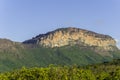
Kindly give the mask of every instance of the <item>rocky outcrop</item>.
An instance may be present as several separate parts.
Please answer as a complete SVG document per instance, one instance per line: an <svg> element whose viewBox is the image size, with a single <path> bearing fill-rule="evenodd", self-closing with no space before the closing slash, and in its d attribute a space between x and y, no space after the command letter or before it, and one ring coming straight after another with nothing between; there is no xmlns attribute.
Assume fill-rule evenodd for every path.
<svg viewBox="0 0 120 80"><path fill-rule="evenodd" d="M22 48L24 47L21 43L12 41L8 39L1 39L0 37L0 52L7 51L16 52L17 51L17 47Z"/></svg>
<svg viewBox="0 0 120 80"><path fill-rule="evenodd" d="M41 34L37 36L32 39L28 40L22 43L26 43L26 44L28 43L41 45L45 47L51 47L51 48L64 46L69 45L74 45L76 44L82 46L95 46L100 47L106 50L112 50L112 47L115 46L116 46L116 41L111 37L107 35L100 34L90 31L78 28L68 27L70 28L61 28L51 32L49 32L45 34Z"/></svg>

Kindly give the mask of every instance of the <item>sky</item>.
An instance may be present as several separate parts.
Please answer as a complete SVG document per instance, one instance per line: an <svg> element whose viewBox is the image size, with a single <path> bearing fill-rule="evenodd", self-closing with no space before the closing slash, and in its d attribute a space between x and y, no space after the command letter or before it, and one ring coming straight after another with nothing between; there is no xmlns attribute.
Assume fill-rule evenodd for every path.
<svg viewBox="0 0 120 80"><path fill-rule="evenodd" d="M75 27L90 30L98 33L110 35L111 36L120 44L120 0L0 0L0 38L5 38L10 39L14 41L17 41L21 42L25 40L30 39L36 35L46 33L46 32L54 30L58 28L67 27Z"/></svg>

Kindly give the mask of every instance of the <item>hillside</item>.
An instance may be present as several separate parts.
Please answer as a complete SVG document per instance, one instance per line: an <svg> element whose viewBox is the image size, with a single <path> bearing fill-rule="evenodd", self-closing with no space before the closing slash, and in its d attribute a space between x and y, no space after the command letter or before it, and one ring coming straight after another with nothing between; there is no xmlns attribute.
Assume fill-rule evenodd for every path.
<svg viewBox="0 0 120 80"><path fill-rule="evenodd" d="M24 41L23 43L15 42L12 41L7 39L0 39L0 71L9 71L9 70L21 68L22 66L31 67L38 67L43 66L43 67L47 66L51 64L60 65L67 65L69 66L75 64L81 66L91 64L100 63L110 61L117 58L120 58L120 52L116 46L116 44L115 40L111 37L110 36L101 34L86 30L82 29L69 27L70 28L62 28L49 32L45 34L41 34L31 39Z"/></svg>

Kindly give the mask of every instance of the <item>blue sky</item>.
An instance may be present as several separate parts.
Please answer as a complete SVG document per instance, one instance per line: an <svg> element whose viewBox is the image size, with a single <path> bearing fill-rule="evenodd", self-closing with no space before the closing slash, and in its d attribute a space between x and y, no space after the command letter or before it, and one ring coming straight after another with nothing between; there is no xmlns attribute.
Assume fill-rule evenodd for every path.
<svg viewBox="0 0 120 80"><path fill-rule="evenodd" d="M6 38L10 39L14 41L20 41L20 42L33 37L41 33L45 33L52 30L63 27L71 27L69 26L81 28L93 31L100 33L109 35L118 40L120 39L120 0L0 0L0 38Z"/></svg>

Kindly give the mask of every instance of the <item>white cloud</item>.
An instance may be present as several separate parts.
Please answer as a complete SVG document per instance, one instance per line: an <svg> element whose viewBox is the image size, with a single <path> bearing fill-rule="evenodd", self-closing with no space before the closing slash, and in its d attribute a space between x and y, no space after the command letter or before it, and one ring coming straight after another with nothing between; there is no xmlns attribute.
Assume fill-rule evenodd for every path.
<svg viewBox="0 0 120 80"><path fill-rule="evenodd" d="M114 39L116 40L116 44L119 49L120 49L120 39Z"/></svg>

